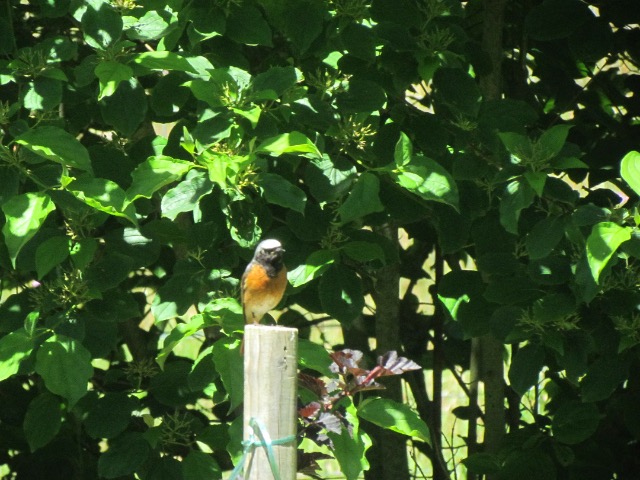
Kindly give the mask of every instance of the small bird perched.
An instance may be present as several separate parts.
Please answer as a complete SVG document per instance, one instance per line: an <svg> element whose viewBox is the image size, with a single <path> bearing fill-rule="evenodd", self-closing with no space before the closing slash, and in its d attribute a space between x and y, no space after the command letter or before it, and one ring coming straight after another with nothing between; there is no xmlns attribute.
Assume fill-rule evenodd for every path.
<svg viewBox="0 0 640 480"><path fill-rule="evenodd" d="M241 281L241 297L245 322L258 324L266 313L275 308L282 298L287 284L287 271L283 261L283 255L285 251L279 241L274 239L266 239L258 244L253 258L246 268Z"/></svg>

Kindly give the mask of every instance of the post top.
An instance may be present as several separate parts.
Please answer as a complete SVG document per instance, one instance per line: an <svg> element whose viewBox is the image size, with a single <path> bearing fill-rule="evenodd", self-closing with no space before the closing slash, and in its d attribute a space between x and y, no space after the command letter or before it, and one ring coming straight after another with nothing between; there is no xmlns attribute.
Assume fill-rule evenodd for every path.
<svg viewBox="0 0 640 480"><path fill-rule="evenodd" d="M249 324L245 324L245 332L252 330L256 332L258 331L263 332L297 332L298 330L297 328L287 327L276 325Z"/></svg>

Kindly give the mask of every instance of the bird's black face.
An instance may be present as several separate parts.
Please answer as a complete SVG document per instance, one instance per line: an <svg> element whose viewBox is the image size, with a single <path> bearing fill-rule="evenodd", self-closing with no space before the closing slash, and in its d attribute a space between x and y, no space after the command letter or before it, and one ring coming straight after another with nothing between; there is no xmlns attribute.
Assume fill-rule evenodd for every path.
<svg viewBox="0 0 640 480"><path fill-rule="evenodd" d="M281 268L283 264L283 257L285 250L281 247L275 247L277 248L267 249L263 248L256 253L256 258L259 262L274 266L277 269Z"/></svg>
<svg viewBox="0 0 640 480"><path fill-rule="evenodd" d="M283 256L285 251L280 243L275 240L267 240L259 244L256 250L254 260L262 265L270 267L277 273L283 266Z"/></svg>

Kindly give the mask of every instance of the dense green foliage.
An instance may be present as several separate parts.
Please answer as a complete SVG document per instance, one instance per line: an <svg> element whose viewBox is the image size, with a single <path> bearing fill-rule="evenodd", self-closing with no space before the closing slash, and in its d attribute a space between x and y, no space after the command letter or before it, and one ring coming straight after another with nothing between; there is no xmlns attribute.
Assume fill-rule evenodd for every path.
<svg viewBox="0 0 640 480"><path fill-rule="evenodd" d="M399 332L405 354L434 374L433 390L415 376L410 386L415 409L388 398L347 396L334 405L345 425L329 432L332 448L316 447L308 437L300 448L333 454L347 479L357 478L368 466L373 424L400 434L429 459L417 469L447 479L463 460L469 476L489 474L501 479L630 479L640 468L640 312L640 215L635 205L640 192L639 89L640 19L633 0L507 2L503 20L502 77L491 85L492 66L483 7L500 1L414 0L193 0L4 1L0 9L0 272L0 474L24 479L133 478L212 479L231 469L241 453L238 407L242 400L238 280L259 238L274 237L285 243L290 282L279 323L300 327L302 339L310 336L310 323L338 320L347 347L366 351L372 367L376 359L366 339L376 337L377 288L385 268L396 265L408 288L397 301ZM442 370L458 376L474 364L473 340L489 335L504 343L508 386L492 393L505 401L507 435L499 445L484 445L468 434L468 456L442 464L440 415ZM328 353L305 339L300 344L301 368L330 376ZM453 410L475 432L477 400L471 387L469 402ZM400 228L407 240L400 248L387 232ZM429 257L435 258L433 272L422 268ZM421 280L437 282L427 295ZM314 399L311 391L302 390L305 403Z"/></svg>

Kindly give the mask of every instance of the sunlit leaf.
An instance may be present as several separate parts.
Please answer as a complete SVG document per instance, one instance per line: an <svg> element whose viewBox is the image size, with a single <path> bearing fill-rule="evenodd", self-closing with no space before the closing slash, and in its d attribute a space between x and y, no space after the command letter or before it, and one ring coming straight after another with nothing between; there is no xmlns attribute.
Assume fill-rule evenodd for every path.
<svg viewBox="0 0 640 480"><path fill-rule="evenodd" d="M620 169L621 175L623 179L639 196L640 194L640 152L636 151L631 151L625 155L621 162Z"/></svg>
<svg viewBox="0 0 640 480"><path fill-rule="evenodd" d="M254 153L267 153L275 156L279 156L283 154L290 153L312 154L320 159L321 154L316 145L306 136L300 132L294 131L293 132L281 134L264 140L256 149Z"/></svg>
<svg viewBox="0 0 640 480"><path fill-rule="evenodd" d="M94 372L91 363L91 354L81 343L74 339L60 335L56 335L48 339L39 349L36 356L36 372L41 375L48 390L67 399L70 405L74 404L87 393L88 382Z"/></svg>
<svg viewBox="0 0 640 480"><path fill-rule="evenodd" d="M425 442L430 444L431 440L429 430L425 422L420 418L418 414L407 405L387 398L369 398L360 404L358 408L358 416L379 426L411 437L416 437Z"/></svg>
<svg viewBox="0 0 640 480"><path fill-rule="evenodd" d="M27 193L14 196L2 205L2 209L5 215L6 222L2 228L6 246L12 263L15 267L16 259L21 250L25 245L38 231L50 213L55 210L55 206L48 195L44 193Z"/></svg>
<svg viewBox="0 0 640 480"><path fill-rule="evenodd" d="M587 251L587 258L593 279L598 283L600 275L613 255L621 244L631 238L631 229L627 227L623 227L611 222L602 222L593 226L591 233L588 238L586 247Z"/></svg>
<svg viewBox="0 0 640 480"><path fill-rule="evenodd" d="M288 278L293 287L297 287L307 283L321 275L330 265L334 263L337 257L337 252L330 250L319 250L308 256L304 263L300 265L296 268L288 272Z"/></svg>
<svg viewBox="0 0 640 480"><path fill-rule="evenodd" d="M48 126L43 126L28 130L14 140L40 156L64 165L86 171L91 171L92 168L88 151L76 138L66 131L56 127Z"/></svg>
<svg viewBox="0 0 640 480"><path fill-rule="evenodd" d="M128 66L119 62L108 60L109 61L100 62L95 69L95 73L99 80L100 86L100 92L98 98L100 100L105 97L111 96L116 90L120 82L129 80L133 74L133 70Z"/></svg>
<svg viewBox="0 0 640 480"><path fill-rule="evenodd" d="M0 382L18 373L21 364L31 353L35 345L33 339L22 329L10 333L0 338Z"/></svg>
<svg viewBox="0 0 640 480"><path fill-rule="evenodd" d="M131 202L139 198L149 198L159 189L179 179L194 166L191 162L180 160L165 156L150 157L136 167L136 169L131 173L132 183L126 193L128 201Z"/></svg>

